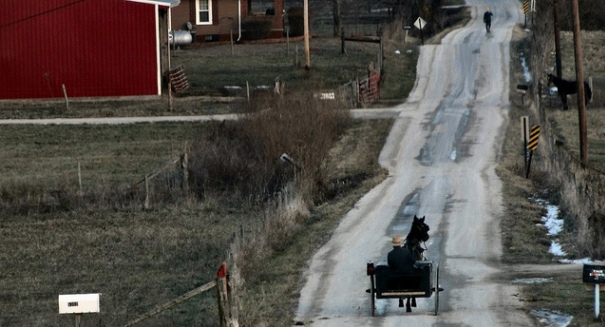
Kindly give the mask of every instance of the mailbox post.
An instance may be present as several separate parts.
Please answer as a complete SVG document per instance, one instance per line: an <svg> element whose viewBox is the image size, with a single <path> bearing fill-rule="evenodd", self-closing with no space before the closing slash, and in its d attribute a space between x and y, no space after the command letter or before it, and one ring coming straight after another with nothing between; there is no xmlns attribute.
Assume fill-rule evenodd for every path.
<svg viewBox="0 0 605 327"><path fill-rule="evenodd" d="M605 266L597 265L591 265L585 264L583 267L583 281L587 286L594 285L594 296L595 300L594 307L595 318L599 318L600 312L600 293L602 286L605 290Z"/></svg>
<svg viewBox="0 0 605 327"><path fill-rule="evenodd" d="M75 327L81 327L81 323L82 317L84 313L96 313L100 312L100 292L95 294L79 294L59 295L58 301L59 303L59 314L75 314Z"/></svg>

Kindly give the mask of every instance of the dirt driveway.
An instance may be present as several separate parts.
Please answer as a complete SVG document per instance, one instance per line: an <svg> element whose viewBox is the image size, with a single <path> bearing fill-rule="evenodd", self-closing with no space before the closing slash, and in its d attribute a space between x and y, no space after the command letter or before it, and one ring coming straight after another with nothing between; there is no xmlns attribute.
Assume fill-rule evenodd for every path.
<svg viewBox="0 0 605 327"><path fill-rule="evenodd" d="M516 286L501 281L508 268L499 263L502 251L498 217L502 216L501 183L494 171L508 121L509 97L509 46L514 26L523 22L523 12L517 0L470 0L466 3L474 7L473 18L467 26L449 33L440 44L421 47L416 85L406 103L397 108L401 111L381 154L380 163L390 171L388 178L359 201L345 217L329 242L315 254L305 275L305 283L300 297L296 320L300 324L315 326L399 326L403 322L412 326L533 326L533 322L521 308L521 304L515 296ZM431 313L434 298L419 299L417 308L410 314L399 308L396 300L377 300L377 317L370 317L370 297L365 291L369 287L369 279L365 274L366 262L383 262L390 247L390 237L394 234L407 234L414 214L426 217L431 230L427 257L440 265L440 284L447 290L440 295L440 315L436 316ZM491 33L487 34L482 21L484 6L489 6L494 14Z"/></svg>

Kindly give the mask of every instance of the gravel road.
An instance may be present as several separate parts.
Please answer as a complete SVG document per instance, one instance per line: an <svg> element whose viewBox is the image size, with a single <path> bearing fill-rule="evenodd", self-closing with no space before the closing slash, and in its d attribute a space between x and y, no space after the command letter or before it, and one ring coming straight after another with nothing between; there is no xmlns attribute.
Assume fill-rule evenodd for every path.
<svg viewBox="0 0 605 327"><path fill-rule="evenodd" d="M463 28L452 31L437 45L422 45L418 64L416 86L404 104L382 114L399 113L380 157L380 163L390 171L389 177L360 200L344 218L332 237L314 256L306 273L297 311L296 323L313 326L417 326L534 326L533 321L525 313L516 297L517 287L499 277L508 269L499 262L502 252L499 219L502 215L501 182L494 172L508 121L510 42L514 25L523 24L523 14L520 2L516 0L466 0L473 9L473 19ZM392 234L407 234L413 215L425 216L431 228L427 257L440 265L440 285L446 289L440 296L440 315L434 316L434 297L418 300L418 306L411 314L399 307L396 300L377 300L377 317L370 316L370 296L364 291L371 286L365 271L367 261L385 262ZM491 33L486 33L482 19L483 13L488 5L494 14Z"/></svg>

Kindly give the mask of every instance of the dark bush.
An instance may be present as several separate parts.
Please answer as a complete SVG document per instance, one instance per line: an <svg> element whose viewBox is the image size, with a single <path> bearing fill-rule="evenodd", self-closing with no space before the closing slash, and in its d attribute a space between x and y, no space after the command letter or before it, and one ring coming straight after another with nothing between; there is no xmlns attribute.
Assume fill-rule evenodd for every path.
<svg viewBox="0 0 605 327"><path fill-rule="evenodd" d="M267 38L272 27L273 16L250 16L242 21L242 28L246 40L258 40Z"/></svg>
<svg viewBox="0 0 605 327"><path fill-rule="evenodd" d="M289 27L289 34L293 37L300 36L304 35L304 10L302 7L288 8L287 15ZM309 14L309 21L312 20L310 12Z"/></svg>

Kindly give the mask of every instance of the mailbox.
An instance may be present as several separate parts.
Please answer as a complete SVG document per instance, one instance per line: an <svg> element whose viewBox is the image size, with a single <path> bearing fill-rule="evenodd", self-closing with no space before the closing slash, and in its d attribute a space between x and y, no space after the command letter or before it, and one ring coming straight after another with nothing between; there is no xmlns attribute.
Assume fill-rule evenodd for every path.
<svg viewBox="0 0 605 327"><path fill-rule="evenodd" d="M590 286L594 288L594 308L595 318L599 318L600 312L600 291L604 291L605 281L605 265L592 265L584 264L583 269L582 278L585 286L588 290Z"/></svg>
<svg viewBox="0 0 605 327"><path fill-rule="evenodd" d="M518 93L524 94L528 91L529 87L528 85L518 84L516 88Z"/></svg>
<svg viewBox="0 0 605 327"><path fill-rule="evenodd" d="M59 300L59 314L73 314L92 313L96 313L100 312L100 293L95 294L81 294L59 295L58 302Z"/></svg>
<svg viewBox="0 0 605 327"><path fill-rule="evenodd" d="M585 264L583 267L583 282L593 284L605 284L605 266L599 265L589 265Z"/></svg>

